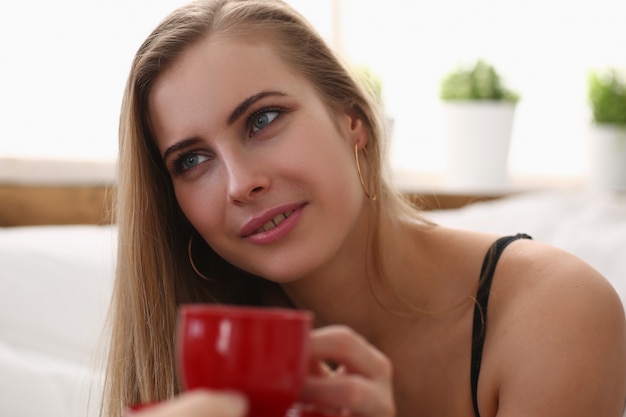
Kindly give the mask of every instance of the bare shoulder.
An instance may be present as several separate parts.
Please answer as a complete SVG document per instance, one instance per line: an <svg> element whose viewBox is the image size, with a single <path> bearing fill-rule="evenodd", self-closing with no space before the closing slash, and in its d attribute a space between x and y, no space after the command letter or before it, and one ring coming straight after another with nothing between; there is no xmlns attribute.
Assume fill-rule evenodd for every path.
<svg viewBox="0 0 626 417"><path fill-rule="evenodd" d="M570 308L576 310L567 313L584 313L592 318L594 314L616 314L623 321L624 312L622 304L617 293L605 277L592 267L576 256L559 248L537 241L522 239L513 243L503 254L498 264L494 281L494 291L500 290L508 298L509 312L516 308L529 309L547 309L555 313Z"/></svg>
<svg viewBox="0 0 626 417"><path fill-rule="evenodd" d="M602 301L608 307L618 307L623 315L622 305L616 292L607 280L599 272L579 258L572 254L556 247L533 240L522 239L515 242L504 252L498 265L499 270L495 273L505 278L496 280L504 290L509 286L517 290L509 295L514 298L508 301L515 301L518 295L519 301L528 302L525 298L530 295L538 296L542 294L549 295L550 304L558 308L562 303L592 301L598 302ZM540 294L533 294L536 290Z"/></svg>
<svg viewBox="0 0 626 417"><path fill-rule="evenodd" d="M488 329L480 383L491 398L481 398L487 409L485 415L496 414L492 404L497 404L497 416L547 415L556 416L621 416L626 398L626 325L623 306L616 292L602 275L577 257L560 249L536 241L518 240L504 251L495 273L488 318Z"/></svg>

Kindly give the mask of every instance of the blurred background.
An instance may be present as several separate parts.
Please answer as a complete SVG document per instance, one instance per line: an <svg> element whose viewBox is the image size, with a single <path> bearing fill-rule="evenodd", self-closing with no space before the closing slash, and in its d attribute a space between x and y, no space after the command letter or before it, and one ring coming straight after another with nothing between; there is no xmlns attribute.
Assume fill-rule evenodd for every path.
<svg viewBox="0 0 626 417"><path fill-rule="evenodd" d="M511 143L510 170L514 175L583 176L587 163L586 130L591 120L586 93L586 78L588 69L609 66L626 66L624 17L626 13L625 0L445 0L433 1L413 0L287 0L309 19L325 38L352 63L369 67L382 81L385 108L393 123L391 159L394 169L416 172L440 172L444 165L442 129L438 91L441 78L457 65L483 58L495 66L508 84L520 94ZM0 158L53 159L105 162L116 160L117 128L121 96L131 60L139 45L161 18L187 0L113 0L105 1L67 0L33 0L27 1L2 1L0 8Z"/></svg>

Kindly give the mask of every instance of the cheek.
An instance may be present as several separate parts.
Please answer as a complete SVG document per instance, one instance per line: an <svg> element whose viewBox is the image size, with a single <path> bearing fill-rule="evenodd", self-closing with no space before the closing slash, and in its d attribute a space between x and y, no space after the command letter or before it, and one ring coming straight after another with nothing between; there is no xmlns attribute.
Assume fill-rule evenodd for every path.
<svg viewBox="0 0 626 417"><path fill-rule="evenodd" d="M326 182L328 182L328 186L338 192L348 192L358 180L355 162L353 155L349 147L339 135L335 134L331 141L327 141L320 146L319 153L315 161L316 168L320 174L324 177Z"/></svg>
<svg viewBox="0 0 626 417"><path fill-rule="evenodd" d="M182 211L193 227L202 234L208 229L211 230L219 223L221 218L219 205L214 203L216 199L215 193L207 191L199 191L192 188L178 187L175 190L176 199Z"/></svg>

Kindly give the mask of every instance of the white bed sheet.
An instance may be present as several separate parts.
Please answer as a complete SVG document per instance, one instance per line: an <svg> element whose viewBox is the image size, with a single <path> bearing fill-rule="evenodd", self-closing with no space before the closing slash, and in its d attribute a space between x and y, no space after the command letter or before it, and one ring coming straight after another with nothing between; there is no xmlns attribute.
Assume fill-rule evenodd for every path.
<svg viewBox="0 0 626 417"><path fill-rule="evenodd" d="M0 416L15 417L76 417L95 416L101 375L97 365L104 352L97 350L103 346L102 331L112 286L116 248L115 226L47 226L36 227L0 228ZM578 192L551 192L523 194L496 201L477 203L461 209L426 212L427 217L447 226L493 232L498 234L529 233L534 239L549 243L574 253L604 274L616 288L622 299L626 301L626 196L613 194L594 194ZM89 397L92 388L95 395Z"/></svg>
<svg viewBox="0 0 626 417"><path fill-rule="evenodd" d="M443 225L506 235L520 232L529 234L536 240L548 243L575 254L602 273L615 287L623 302L626 300L626 194L594 192L590 191L548 191L515 195L504 199L477 203L459 209L428 212L426 216Z"/></svg>
<svg viewBox="0 0 626 417"><path fill-rule="evenodd" d="M103 354L102 331L110 297L116 246L114 228L110 226L47 226L7 228L0 230L0 416L15 417L84 417L89 415L88 404L92 387L98 392L99 368ZM94 406L99 397L95 395Z"/></svg>

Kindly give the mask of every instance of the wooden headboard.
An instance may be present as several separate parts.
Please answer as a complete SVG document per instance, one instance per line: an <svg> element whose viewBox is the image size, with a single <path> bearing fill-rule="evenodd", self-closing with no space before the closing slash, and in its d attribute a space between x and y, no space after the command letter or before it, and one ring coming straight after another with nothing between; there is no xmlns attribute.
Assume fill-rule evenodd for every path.
<svg viewBox="0 0 626 417"><path fill-rule="evenodd" d="M111 220L111 201L113 189L111 185L22 185L0 184L0 227L36 225L91 224L109 224ZM418 202L419 206L426 210L433 209L444 209L461 207L476 201L481 201L500 197L496 195L478 195L437 193L429 192L424 194L409 193L410 197Z"/></svg>
<svg viewBox="0 0 626 417"><path fill-rule="evenodd" d="M110 223L111 217L110 213L112 190L111 186L103 185L62 186L40 185L6 185L0 184L0 226L54 225L69 224L105 224Z"/></svg>

